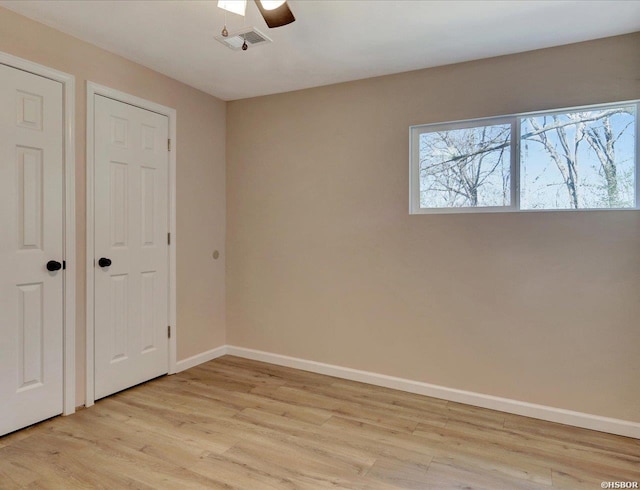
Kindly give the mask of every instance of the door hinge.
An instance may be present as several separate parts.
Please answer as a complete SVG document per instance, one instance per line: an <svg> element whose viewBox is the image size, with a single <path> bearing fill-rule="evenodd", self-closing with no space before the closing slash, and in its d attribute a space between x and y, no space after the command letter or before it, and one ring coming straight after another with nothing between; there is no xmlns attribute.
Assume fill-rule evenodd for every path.
<svg viewBox="0 0 640 490"><path fill-rule="evenodd" d="M167 330L168 336L168 338L171 338L171 328L172 327L168 326L168 332Z"/></svg>
<svg viewBox="0 0 640 490"><path fill-rule="evenodd" d="M169 233L167 233L167 244L170 245L171 243L171 234Z"/></svg>
<svg viewBox="0 0 640 490"><path fill-rule="evenodd" d="M168 139L168 151L171 151L171 139Z"/></svg>

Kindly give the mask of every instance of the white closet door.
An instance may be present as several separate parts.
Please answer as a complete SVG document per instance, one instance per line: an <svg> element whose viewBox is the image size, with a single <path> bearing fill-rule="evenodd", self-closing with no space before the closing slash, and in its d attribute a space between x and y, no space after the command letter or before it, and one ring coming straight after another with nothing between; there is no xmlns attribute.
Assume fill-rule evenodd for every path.
<svg viewBox="0 0 640 490"><path fill-rule="evenodd" d="M168 228L168 117L101 96L96 95L94 149L95 173L95 299L95 398L98 399L168 372L168 270L169 260L167 238Z"/></svg>
<svg viewBox="0 0 640 490"><path fill-rule="evenodd" d="M10 432L61 413L63 409L63 270L48 271L47 263L52 270L62 265L63 253L63 104L61 83L0 64L0 435Z"/></svg>

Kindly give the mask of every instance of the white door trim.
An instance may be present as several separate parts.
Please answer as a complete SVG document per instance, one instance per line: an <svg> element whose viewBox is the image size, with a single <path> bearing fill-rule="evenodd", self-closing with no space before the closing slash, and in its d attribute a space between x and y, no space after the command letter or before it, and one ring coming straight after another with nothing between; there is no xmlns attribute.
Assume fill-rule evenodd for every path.
<svg viewBox="0 0 640 490"><path fill-rule="evenodd" d="M100 95L166 116L169 120L169 137L171 141L169 156L169 229L171 236L169 251L169 322L171 326L171 336L169 340L169 374L176 373L177 333L176 310L176 153L176 110L111 88L87 81L86 168L86 209L87 219L86 242L86 385L85 406L89 407L95 403L94 348L94 274L95 270L94 259L94 175L95 165L93 152L94 144L94 95Z"/></svg>
<svg viewBox="0 0 640 490"><path fill-rule="evenodd" d="M75 202L75 76L5 53L0 52L0 63L15 68L62 83L63 87L63 96L64 140L63 144L64 158L64 235L63 260L67 263L64 271L64 293L63 358L63 415L69 415L75 412L76 405L75 366L76 292L76 267Z"/></svg>

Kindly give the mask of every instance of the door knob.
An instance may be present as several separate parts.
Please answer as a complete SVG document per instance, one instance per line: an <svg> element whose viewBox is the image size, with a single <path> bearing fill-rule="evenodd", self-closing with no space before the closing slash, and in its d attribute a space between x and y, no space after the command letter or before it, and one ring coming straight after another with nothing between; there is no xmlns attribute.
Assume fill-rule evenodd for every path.
<svg viewBox="0 0 640 490"><path fill-rule="evenodd" d="M101 268L103 268L111 266L112 262L110 259L104 257L99 259L98 264Z"/></svg>
<svg viewBox="0 0 640 490"><path fill-rule="evenodd" d="M57 261L51 260L46 265L47 270L53 272L62 269L62 265L61 263Z"/></svg>

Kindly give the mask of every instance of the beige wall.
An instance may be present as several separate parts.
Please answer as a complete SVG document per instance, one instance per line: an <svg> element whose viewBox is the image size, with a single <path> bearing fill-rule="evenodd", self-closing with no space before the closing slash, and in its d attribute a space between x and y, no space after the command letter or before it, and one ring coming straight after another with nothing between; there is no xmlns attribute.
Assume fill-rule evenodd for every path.
<svg viewBox="0 0 640 490"><path fill-rule="evenodd" d="M84 403L85 362L85 222L85 143L86 81L89 80L177 109L177 281L178 359L182 359L225 344L225 102L210 96L158 73L0 7L0 51L24 58L76 76L76 142L77 272L77 404ZM213 262L212 253L215 248L221 252L221 259Z"/></svg>
<svg viewBox="0 0 640 490"><path fill-rule="evenodd" d="M227 113L227 337L230 344L546 405L640 422L640 299L640 212L561 212L457 215L408 215L408 132L409 125L640 98L640 33L631 35L272 96L230 102Z"/></svg>

